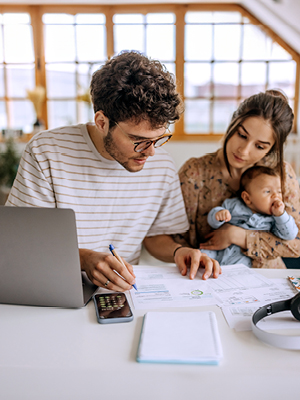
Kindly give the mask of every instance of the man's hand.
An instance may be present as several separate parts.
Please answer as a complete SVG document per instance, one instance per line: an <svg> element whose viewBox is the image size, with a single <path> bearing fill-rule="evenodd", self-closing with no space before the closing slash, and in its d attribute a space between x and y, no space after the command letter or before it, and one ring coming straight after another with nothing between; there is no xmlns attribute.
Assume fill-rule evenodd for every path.
<svg viewBox="0 0 300 400"><path fill-rule="evenodd" d="M135 277L132 266L123 259L126 269L114 256L109 253L101 253L86 249L79 249L81 269L86 272L89 279L97 286L116 291L124 291L132 289L132 286L135 282Z"/></svg>
<svg viewBox="0 0 300 400"><path fill-rule="evenodd" d="M224 209L219 211L218 211L215 215L216 220L219 221L229 222L231 219L231 215L229 211L229 210Z"/></svg>
<svg viewBox="0 0 300 400"><path fill-rule="evenodd" d="M187 273L187 269L190 268L190 279L194 279L199 268L203 267L205 270L202 279L207 280L211 275L216 278L222 273L221 268L219 264L216 260L212 259L197 249L186 247L181 247L176 251L174 259L180 271L181 275L185 276Z"/></svg>
<svg viewBox="0 0 300 400"><path fill-rule="evenodd" d="M271 212L273 216L280 216L284 213L285 207L284 203L280 200L275 200L271 207Z"/></svg>

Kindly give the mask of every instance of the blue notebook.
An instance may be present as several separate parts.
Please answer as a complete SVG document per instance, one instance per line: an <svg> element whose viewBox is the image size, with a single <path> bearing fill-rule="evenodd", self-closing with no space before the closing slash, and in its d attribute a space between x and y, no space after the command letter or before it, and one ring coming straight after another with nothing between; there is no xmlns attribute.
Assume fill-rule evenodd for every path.
<svg viewBox="0 0 300 400"><path fill-rule="evenodd" d="M223 356L221 343L215 313L210 311L198 312L178 312L149 312L145 314L143 322L137 356L137 361L147 363L167 363L190 364L212 364L217 365Z"/></svg>

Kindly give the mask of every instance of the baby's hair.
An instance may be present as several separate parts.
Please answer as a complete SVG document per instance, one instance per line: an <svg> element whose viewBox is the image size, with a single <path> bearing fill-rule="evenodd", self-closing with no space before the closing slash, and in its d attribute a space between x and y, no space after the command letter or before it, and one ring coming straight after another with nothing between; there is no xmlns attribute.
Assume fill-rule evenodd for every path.
<svg viewBox="0 0 300 400"><path fill-rule="evenodd" d="M280 172L276 169L264 166L254 166L244 171L244 172L241 177L240 182L239 194L240 196L243 191L247 191L247 188L250 182L258 176L263 175L267 175L276 177L277 176L281 177L280 176Z"/></svg>

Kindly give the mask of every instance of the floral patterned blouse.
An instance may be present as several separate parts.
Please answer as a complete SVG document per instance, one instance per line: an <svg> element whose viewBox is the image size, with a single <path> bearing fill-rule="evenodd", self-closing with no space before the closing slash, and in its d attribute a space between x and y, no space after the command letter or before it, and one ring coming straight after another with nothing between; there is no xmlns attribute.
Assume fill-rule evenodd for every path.
<svg viewBox="0 0 300 400"><path fill-rule="evenodd" d="M199 158L191 158L180 169L179 174L183 196L190 225L189 231L180 239L177 235L176 241L187 244L195 248L199 248L199 244L206 241L205 237L212 229L207 222L207 214L213 207L220 206L225 199L237 196L237 193L231 188L222 174L220 162L216 152ZM252 267L259 268L286 268L281 257L300 257L300 241L299 232L295 240L286 241L279 238L268 232L261 231L247 230L246 235L247 250L243 252L244 254L252 259ZM300 227L300 194L299 185L295 173L290 164L284 162L285 172L284 202L288 213L293 216L298 227Z"/></svg>

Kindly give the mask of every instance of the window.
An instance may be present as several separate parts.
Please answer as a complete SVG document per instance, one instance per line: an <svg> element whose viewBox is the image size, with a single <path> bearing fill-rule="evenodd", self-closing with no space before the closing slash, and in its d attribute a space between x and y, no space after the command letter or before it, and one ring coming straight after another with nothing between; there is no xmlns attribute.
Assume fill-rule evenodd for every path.
<svg viewBox="0 0 300 400"><path fill-rule="evenodd" d="M47 96L48 114L48 123L50 127L74 124L88 121L93 119L92 109L88 101L79 101L87 94L92 74L106 59L106 44L105 15L101 13L85 14L80 13L73 15L63 13L59 14L55 13L45 13L43 16L45 51L45 61Z"/></svg>
<svg viewBox="0 0 300 400"><path fill-rule="evenodd" d="M175 75L179 91L185 103L185 113L173 129L175 139L185 140L201 138L218 139L223 135L233 112L241 101L252 94L271 88L280 88L287 94L292 108L298 103L299 75L299 55L271 31L238 5L213 4L207 5L152 5L92 6L33 6L29 8L17 6L3 6L0 16L0 129L11 128L30 132L36 116L32 104L27 97L27 90L39 85L46 89L46 100L43 106L42 116L47 128L89 121L93 120L93 113L88 94L89 85L93 72L101 66L107 58L124 50L138 50L149 56L160 60Z"/></svg>
<svg viewBox="0 0 300 400"><path fill-rule="evenodd" d="M26 98L26 90L35 87L35 60L31 20L29 13L4 13L0 15L0 130L10 127L17 129L31 130L35 119L34 110L30 102Z"/></svg>
<svg viewBox="0 0 300 400"><path fill-rule="evenodd" d="M175 73L175 44L175 27L176 17L174 13L147 13L146 15L140 14L115 14L113 18L114 26L114 52L118 53L123 50L137 50L152 58L159 59L167 68L170 72Z"/></svg>
<svg viewBox="0 0 300 400"><path fill-rule="evenodd" d="M218 134L225 131L230 117L240 101L258 92L273 88L280 88L288 95L292 108L294 103L297 62L293 60L291 55L268 35L261 26L253 25L248 18L243 16L240 12L210 12L192 11L185 14L184 72L184 95L186 108L184 122L184 129L187 134L209 133Z"/></svg>

